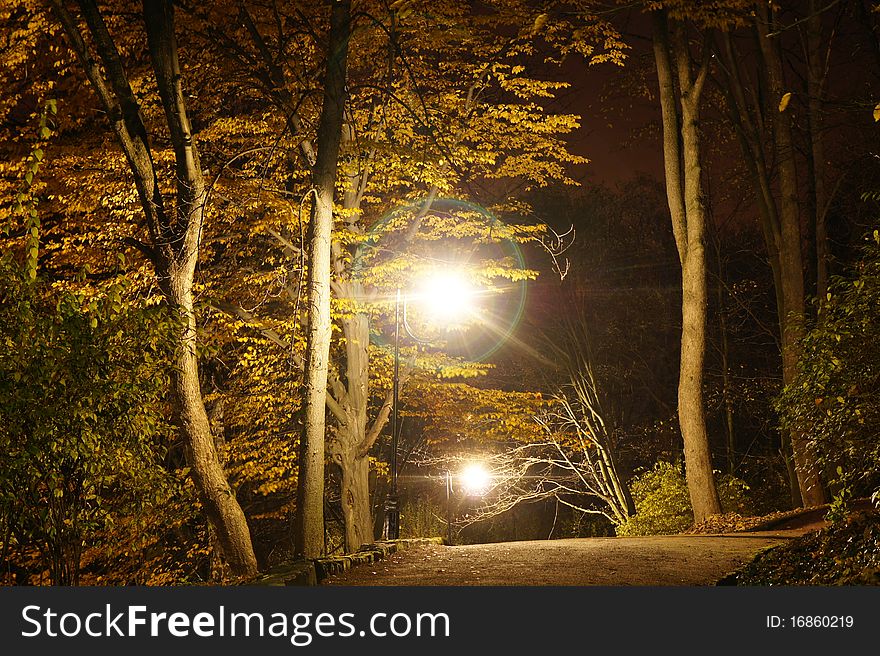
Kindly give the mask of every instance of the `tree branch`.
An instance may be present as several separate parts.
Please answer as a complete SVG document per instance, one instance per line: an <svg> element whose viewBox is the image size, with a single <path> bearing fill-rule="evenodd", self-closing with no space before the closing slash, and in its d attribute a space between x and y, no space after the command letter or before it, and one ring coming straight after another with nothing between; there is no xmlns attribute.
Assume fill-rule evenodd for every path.
<svg viewBox="0 0 880 656"><path fill-rule="evenodd" d="M194 140L183 97L182 78L174 25L172 0L143 0L143 11L150 54L175 156L177 191L177 209L174 236L183 241L177 246L185 259L194 258L197 252L203 220L206 190L197 150Z"/></svg>
<svg viewBox="0 0 880 656"><path fill-rule="evenodd" d="M140 109L126 76L114 43L93 0L79 0L79 4L95 41L98 53L110 77L108 82L101 72L99 64L92 55L84 40L76 21L60 0L50 0L53 9L67 37L68 43L74 52L109 119L134 176L135 185L146 217L151 239L155 244L166 228L164 206L149 145L147 131L140 115Z"/></svg>
<svg viewBox="0 0 880 656"><path fill-rule="evenodd" d="M670 211L674 236L680 261L683 265L687 254L686 217L682 184L681 148L679 128L680 122L675 89L666 11L662 9L652 12L655 59L658 75L662 119L665 180L668 204Z"/></svg>

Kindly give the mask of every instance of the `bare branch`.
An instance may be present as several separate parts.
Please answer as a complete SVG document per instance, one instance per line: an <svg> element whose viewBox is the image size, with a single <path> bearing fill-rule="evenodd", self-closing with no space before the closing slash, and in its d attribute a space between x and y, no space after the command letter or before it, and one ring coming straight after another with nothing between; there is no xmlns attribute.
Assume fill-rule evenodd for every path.
<svg viewBox="0 0 880 656"><path fill-rule="evenodd" d="M575 243L576 233L574 226L570 225L566 232L560 233L549 227L549 235L542 236L538 243L551 256L551 265L554 271L563 281L569 272L571 263L567 257L562 257L567 250Z"/></svg>

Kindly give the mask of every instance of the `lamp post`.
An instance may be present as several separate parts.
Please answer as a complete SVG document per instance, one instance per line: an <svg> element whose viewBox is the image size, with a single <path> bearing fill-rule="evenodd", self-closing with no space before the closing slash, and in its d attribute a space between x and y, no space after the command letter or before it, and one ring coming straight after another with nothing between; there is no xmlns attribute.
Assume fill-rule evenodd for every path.
<svg viewBox="0 0 880 656"><path fill-rule="evenodd" d="M386 539L393 540L400 538L399 490L398 481L399 467L398 461L399 439L399 383L400 331L401 325L409 337L422 344L429 341L415 335L409 326L407 316L408 299L398 286L396 291L394 341L394 357L392 387L391 448L391 488L385 503L385 522L384 531ZM423 290L412 297L431 304L430 314L433 318L450 322L463 317L469 310L473 291L462 276L454 272L447 272L443 274L435 275L424 281Z"/></svg>
<svg viewBox="0 0 880 656"><path fill-rule="evenodd" d="M396 294L394 344L394 357L392 389L392 417L391 421L392 443L391 466L391 489L386 498L385 507L385 533L386 539L393 540L399 539L399 505L398 482L398 412L399 390L399 344L401 300L401 291L399 287Z"/></svg>
<svg viewBox="0 0 880 656"><path fill-rule="evenodd" d="M451 504L452 490L452 477L451 470L447 469L445 481L446 483L446 500L447 522L447 545L452 546L452 508Z"/></svg>

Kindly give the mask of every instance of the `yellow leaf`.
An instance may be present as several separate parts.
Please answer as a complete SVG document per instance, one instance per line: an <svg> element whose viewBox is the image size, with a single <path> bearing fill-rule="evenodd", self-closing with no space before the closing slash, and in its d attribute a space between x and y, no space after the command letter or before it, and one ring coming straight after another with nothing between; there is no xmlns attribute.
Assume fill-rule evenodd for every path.
<svg viewBox="0 0 880 656"><path fill-rule="evenodd" d="M875 122L880 121L880 103L878 103L875 107L873 113L873 119L874 117Z"/></svg>
<svg viewBox="0 0 880 656"><path fill-rule="evenodd" d="M790 101L791 97L791 93L787 91L782 97L780 101L778 109L780 113L785 111Z"/></svg>
<svg viewBox="0 0 880 656"><path fill-rule="evenodd" d="M548 17L546 13L543 13L537 16L530 31L530 35L535 35L542 29L546 22Z"/></svg>

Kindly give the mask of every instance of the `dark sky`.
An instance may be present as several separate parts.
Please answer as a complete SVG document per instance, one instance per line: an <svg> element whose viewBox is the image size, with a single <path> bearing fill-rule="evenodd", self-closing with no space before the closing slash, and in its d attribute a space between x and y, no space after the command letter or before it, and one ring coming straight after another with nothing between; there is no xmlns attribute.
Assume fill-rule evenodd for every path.
<svg viewBox="0 0 880 656"><path fill-rule="evenodd" d="M660 117L649 19L640 11L630 11L616 16L614 22L630 47L624 67L608 64L588 66L582 58L571 57L556 74L573 85L559 100L558 109L582 115L582 126L570 139L573 151L593 160L575 174L584 183L614 184L643 172L662 180L663 163L660 139ZM837 3L828 3L828 11L823 13L826 34L834 34L826 101L826 148L830 159L849 161L854 155L847 148L863 149L864 144L859 131L872 131L871 106L859 107L867 99L875 98L880 82L877 66L880 49L858 14L848 10L838 14ZM796 96L803 95L801 72L794 70L790 62L800 62L799 13L790 10L782 14L781 21L787 28L781 37L789 64L786 70L787 82ZM739 156L738 149L717 153L718 144L706 142L706 164ZM706 91L702 111L704 119L722 121ZM711 129L703 137L711 140ZM746 32L739 30L740 40Z"/></svg>
<svg viewBox="0 0 880 656"><path fill-rule="evenodd" d="M570 137L573 152L591 159L590 163L576 171L576 178L583 184L599 184L612 185L644 172L659 179L662 175L662 152L659 141L659 108L655 98L646 96L645 91L656 92L651 45L648 35L648 26L642 21L627 31L625 38L630 47L624 67L608 63L588 66L581 57L570 57L562 67L561 78L572 85L560 99L559 110L581 115L581 128Z"/></svg>

